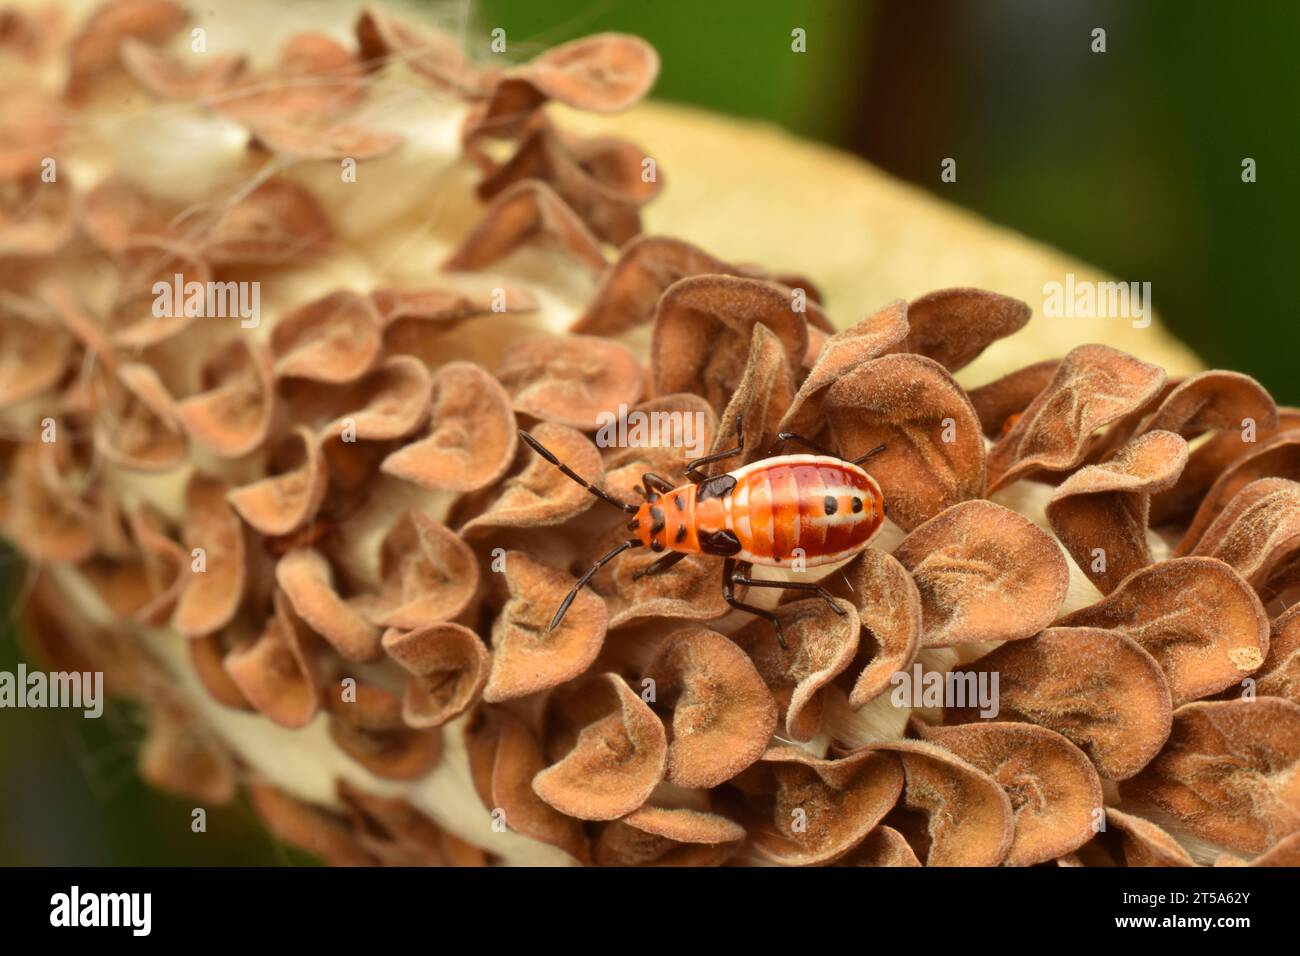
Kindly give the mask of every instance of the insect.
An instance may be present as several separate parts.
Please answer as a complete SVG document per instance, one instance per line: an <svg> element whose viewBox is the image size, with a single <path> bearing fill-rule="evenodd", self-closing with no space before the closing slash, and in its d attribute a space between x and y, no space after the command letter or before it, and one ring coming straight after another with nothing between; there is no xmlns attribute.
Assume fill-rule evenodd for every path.
<svg viewBox="0 0 1300 956"><path fill-rule="evenodd" d="M598 559L578 580L554 614L549 629L557 627L576 596L604 565L629 548L644 547L665 555L638 572L637 578L664 572L692 553L724 557L722 589L727 604L772 622L780 646L787 647L776 613L738 601L735 586L815 592L839 614L845 614L827 590L817 583L757 580L750 575L753 566L791 566L797 556L807 568L840 561L861 551L883 523L885 508L882 489L860 465L886 449L883 444L850 461L793 432L780 432L769 456L712 478L702 473L703 466L739 455L745 449L741 419L736 419L737 443L734 448L689 461L683 470L690 483L678 486L653 473L644 474L640 490L646 499L640 506L621 501L582 478L522 429L519 436L538 454L598 498L634 516L627 527L635 535ZM791 440L811 450L812 454L773 454Z"/></svg>

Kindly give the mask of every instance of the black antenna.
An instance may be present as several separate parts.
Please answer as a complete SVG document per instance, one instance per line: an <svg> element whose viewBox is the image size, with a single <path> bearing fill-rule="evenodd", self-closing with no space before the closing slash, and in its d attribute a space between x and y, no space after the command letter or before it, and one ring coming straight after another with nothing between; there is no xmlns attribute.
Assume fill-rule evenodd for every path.
<svg viewBox="0 0 1300 956"><path fill-rule="evenodd" d="M886 444L882 444L873 448L857 458L850 460L853 465L860 465L871 458L886 450Z"/></svg>
<svg viewBox="0 0 1300 956"><path fill-rule="evenodd" d="M588 482L560 461L554 455L532 436L523 430L519 430L519 435L531 448L568 477L583 487L597 498L630 514L636 514L639 509L634 505L618 500L603 490Z"/></svg>
<svg viewBox="0 0 1300 956"><path fill-rule="evenodd" d="M579 579L558 608L549 626L548 631L554 630L559 624L579 592L604 565L623 552L631 548L641 546L641 541L632 539L621 544L597 560L587 572Z"/></svg>

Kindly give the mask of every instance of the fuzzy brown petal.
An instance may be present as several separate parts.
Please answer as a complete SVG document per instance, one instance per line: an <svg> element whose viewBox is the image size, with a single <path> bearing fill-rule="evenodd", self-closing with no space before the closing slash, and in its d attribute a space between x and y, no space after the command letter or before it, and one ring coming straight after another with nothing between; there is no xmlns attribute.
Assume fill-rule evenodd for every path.
<svg viewBox="0 0 1300 956"><path fill-rule="evenodd" d="M474 632L458 624L443 622L405 632L390 630L384 636L382 643L384 651L410 674L403 702L403 718L410 727L440 726L463 713L478 699L488 678L489 654L482 641Z"/></svg>
<svg viewBox="0 0 1300 956"><path fill-rule="evenodd" d="M844 866L871 867L875 868L890 867L914 868L922 865L915 852L901 833L889 826L882 824L872 830L864 840L849 854L841 859L837 865Z"/></svg>
<svg viewBox="0 0 1300 956"><path fill-rule="evenodd" d="M623 420L611 424L611 432L617 427L625 433L602 449L606 487L620 500L635 501L646 472L657 474L672 482L684 481L683 468L691 458L707 452L716 443L717 415L704 399L691 393L676 393L655 398L635 406ZM665 413L669 414L668 427L659 429L645 428L640 423L652 424Z"/></svg>
<svg viewBox="0 0 1300 956"><path fill-rule="evenodd" d="M115 345L129 349L142 349L173 337L191 326L197 317L186 313L184 293L171 304L171 315L155 315L159 300L155 287L160 281L171 289L176 275L182 276L185 283L195 282L207 285L212 273L188 243L170 239L132 239L120 252L121 283L106 322L111 329L111 340Z"/></svg>
<svg viewBox="0 0 1300 956"><path fill-rule="evenodd" d="M370 69L377 69L385 57L401 62L417 73L433 81L440 87L466 94L481 93L481 81L466 59L460 45L455 38L420 22L411 23L393 16L381 8L367 5L360 14L355 29L363 65Z"/></svg>
<svg viewBox="0 0 1300 956"><path fill-rule="evenodd" d="M209 696L224 707L249 712L253 707L225 668L226 648L222 634L212 634L201 637L188 639L186 647L190 664L197 678Z"/></svg>
<svg viewBox="0 0 1300 956"><path fill-rule="evenodd" d="M920 844L928 844L925 866L997 866L1005 860L1013 844L1015 819L1012 804L1004 790L993 777L944 748L924 741L895 741L866 748L868 752L896 752L906 777L900 806L926 815L927 821L924 835L918 834Z"/></svg>
<svg viewBox="0 0 1300 956"><path fill-rule="evenodd" d="M7 182L0 180L0 256L44 256L57 252L72 238L79 214L79 201L71 185L63 178L47 184L35 173L24 178Z"/></svg>
<svg viewBox="0 0 1300 956"><path fill-rule="evenodd" d="M588 852L581 822L556 810L538 796L531 785L534 777L546 767L546 760L539 742L525 722L505 709L495 708L481 712L467 730L466 739L471 770L485 805L490 811L500 811L509 829L563 850L579 861L587 861Z"/></svg>
<svg viewBox="0 0 1300 956"><path fill-rule="evenodd" d="M1131 639L1118 632L1082 627L1049 628L1033 639L1005 644L958 671L967 683L980 675L998 676L1000 720L1030 722L1059 732L1087 754L1102 776L1115 781L1132 777L1152 760L1169 735L1172 707L1169 687L1156 660ZM979 721L979 707L948 707L948 723Z"/></svg>
<svg viewBox="0 0 1300 956"><path fill-rule="evenodd" d="M377 857L384 865L403 866L485 866L485 855L482 851L442 830L407 800L400 797L384 797L366 793L340 779L336 785L338 798L347 809L355 839L362 848Z"/></svg>
<svg viewBox="0 0 1300 956"><path fill-rule="evenodd" d="M532 788L543 800L562 813L584 820L610 820L629 814L643 804L665 774L668 743L664 726L643 700L618 675L610 673L591 677L582 683L560 690L548 703L548 737L555 735L570 747L558 762L535 775Z"/></svg>
<svg viewBox="0 0 1300 956"><path fill-rule="evenodd" d="M1121 787L1122 798L1153 806L1176 819L1181 827L1198 838L1244 853L1261 853L1300 828L1300 706L1277 697L1190 703L1178 708L1169 741L1158 757L1139 775Z"/></svg>
<svg viewBox="0 0 1300 956"><path fill-rule="evenodd" d="M224 481L195 474L186 488L186 510L183 529L184 548L191 554L191 571L172 617L172 627L182 634L193 637L214 633L229 624L238 610L246 589L247 559L244 529L238 517L226 501L229 488ZM202 555L194 555L201 548Z"/></svg>
<svg viewBox="0 0 1300 956"><path fill-rule="evenodd" d="M932 359L911 355L890 355L860 364L839 378L828 389L822 407L834 448L846 458L853 458L884 443L885 451L873 459L869 468L885 494L890 519L909 531L953 504L982 495L985 477L985 451L981 429L972 405L950 374Z"/></svg>
<svg viewBox="0 0 1300 956"><path fill-rule="evenodd" d="M603 601L589 590L580 591L557 629L548 630L552 617L573 584L571 576L536 562L520 551L505 554L505 576L510 598L492 625L493 662L483 698L491 703L522 697L565 683L582 674L595 659L604 641L608 614Z"/></svg>
<svg viewBox="0 0 1300 956"><path fill-rule="evenodd" d="M371 369L378 360L382 349L382 334L379 316L370 299L350 291L339 291L295 309L277 322L271 334L271 346L276 357L275 372L278 377L296 377L329 384L354 382Z"/></svg>
<svg viewBox="0 0 1300 956"><path fill-rule="evenodd" d="M313 195L300 185L286 180L270 179L224 209L205 233L201 254L215 266L242 263L265 265L310 261L329 251L334 244L335 234L327 214Z"/></svg>
<svg viewBox="0 0 1300 956"><path fill-rule="evenodd" d="M614 609L610 622L611 630L658 618L697 621L711 621L725 616L730 610L724 599L720 585L719 567L716 559L701 555L689 556L664 573L634 577L659 556L645 549L636 549L621 557L616 563L614 573L615 592L611 600ZM620 537L627 533L620 528Z"/></svg>
<svg viewBox="0 0 1300 956"><path fill-rule="evenodd" d="M334 717L329 726L331 738L349 757L378 777L395 780L414 780L425 776L440 760L444 750L441 728L418 729L405 726L402 715L402 701L397 695L375 685L357 680L354 701L344 698L341 682L326 690L324 700L327 711Z"/></svg>
<svg viewBox="0 0 1300 956"><path fill-rule="evenodd" d="M837 381L859 366L888 352L906 339L909 328L907 306L903 300L896 300L847 329L827 339L807 376L803 381L780 425L781 429L812 436L822 428L822 409L828 389Z"/></svg>
<svg viewBox="0 0 1300 956"><path fill-rule="evenodd" d="M160 625L169 618L188 580L191 557L164 529L162 520L154 512L142 507L127 516L132 539L138 549L153 596L147 604L136 611L136 619L141 623L153 626Z"/></svg>
<svg viewBox="0 0 1300 956"><path fill-rule="evenodd" d="M1192 376L1174 388L1150 417L1141 424L1140 431L1165 430L1175 432L1188 440L1212 430L1241 428L1245 419L1250 419L1264 429L1277 424L1278 410L1271 396L1255 379L1240 373L1221 370L1211 370Z"/></svg>
<svg viewBox="0 0 1300 956"><path fill-rule="evenodd" d="M93 187L84 197L82 227L91 240L107 252L121 253L134 243L176 241L182 237L177 223L181 212L169 203L147 192L129 180L118 178L107 178Z"/></svg>
<svg viewBox="0 0 1300 956"><path fill-rule="evenodd" d="M745 837L744 828L725 817L709 812L691 809L644 806L619 821L613 822L602 830L594 850L595 863L602 866L717 866L733 854Z"/></svg>
<svg viewBox="0 0 1300 956"><path fill-rule="evenodd" d="M271 426L275 398L272 356L265 346L240 336L213 354L202 369L204 391L180 402L177 411L190 437L221 458L236 458L248 454L264 442Z"/></svg>
<svg viewBox="0 0 1300 956"><path fill-rule="evenodd" d="M753 848L765 858L781 865L806 866L833 862L856 847L895 804L903 790L904 777L900 760L894 754L862 750L837 760L823 760L794 747L774 746L748 774L754 779L744 818Z"/></svg>
<svg viewBox="0 0 1300 956"><path fill-rule="evenodd" d="M1192 554L1217 558L1232 566L1256 589L1264 588L1274 570L1300 550L1300 483L1280 478L1265 478L1248 483L1233 497L1196 544Z"/></svg>
<svg viewBox="0 0 1300 956"><path fill-rule="evenodd" d="M771 622L756 619L736 633L734 640L749 654L763 679L773 690L781 707L786 733L795 741L809 741L820 729L824 704L821 690L852 664L857 651L861 626L853 604L844 600L836 601L837 613L820 596L787 604L776 609L788 647L782 648L774 638Z"/></svg>
<svg viewBox="0 0 1300 956"><path fill-rule="evenodd" d="M387 330L395 323L410 322L412 331L428 336L431 327L423 323L437 323L439 329L449 329L469 318L492 314L534 312L540 307L537 299L527 290L508 287L497 287L486 293L467 293L436 289L411 289L381 288L373 290L370 295Z"/></svg>
<svg viewBox="0 0 1300 956"><path fill-rule="evenodd" d="M681 787L707 789L721 784L761 758L777 724L777 705L752 661L736 644L714 631L697 627L675 632L660 644L642 676L654 682L653 704L670 713L667 779Z"/></svg>
<svg viewBox="0 0 1300 956"><path fill-rule="evenodd" d="M974 288L953 288L932 292L912 301L907 307L908 333L904 350L931 358L950 371L956 371L966 366L994 342L1016 332L1026 325L1032 313L1028 305L1016 299Z"/></svg>
<svg viewBox="0 0 1300 956"><path fill-rule="evenodd" d="M333 866L369 866L375 861L357 844L346 824L336 816L292 797L280 789L262 784L252 784L247 788L253 808L271 833L277 838L295 847L320 857Z"/></svg>
<svg viewBox="0 0 1300 956"><path fill-rule="evenodd" d="M483 512L462 526L462 534L471 535L481 529L551 526L562 523L590 509L596 499L543 458L528 451L529 458L523 471L503 482L499 493ZM559 459L594 485L600 486L603 476L599 452L583 434L565 426L542 422L529 432Z"/></svg>
<svg viewBox="0 0 1300 956"><path fill-rule="evenodd" d="M1098 465L1087 466L1069 476L1057 489L1045 509L1054 532L1086 576L1106 595L1124 579L1152 562L1147 536L1151 495L1171 487L1187 462L1188 450L1186 441L1173 432L1156 430L1142 433L1120 448L1115 456Z"/></svg>
<svg viewBox="0 0 1300 956"><path fill-rule="evenodd" d="M1269 625L1263 606L1251 587L1228 565L1210 558L1191 557L1166 560L1132 574L1104 600L1060 618L1059 627L1099 627L1119 632L1137 642L1160 663L1169 684L1175 706L1229 688L1259 668L1269 650Z"/></svg>
<svg viewBox="0 0 1300 956"><path fill-rule="evenodd" d="M787 356L775 334L765 327L754 326L747 363L730 400L721 415L710 454L735 447L740 442L736 430L737 422L743 422L745 449L742 455L712 466L716 470L723 470L763 458L776 439L780 422L795 392L796 385Z"/></svg>
<svg viewBox="0 0 1300 956"><path fill-rule="evenodd" d="M20 403L50 390L59 383L73 358L73 341L58 325L39 316L4 308L0 313L0 409Z"/></svg>
<svg viewBox="0 0 1300 956"><path fill-rule="evenodd" d="M1210 526L1243 488L1257 480L1265 478L1284 478L1300 481L1300 430L1291 430L1274 436L1253 447L1239 441L1240 436L1232 431L1220 435L1248 450L1240 451L1206 490L1178 546L1179 552L1186 553L1194 549Z"/></svg>
<svg viewBox="0 0 1300 956"><path fill-rule="evenodd" d="M480 367L469 362L451 362L439 368L432 382L431 423L428 436L405 446L387 457L381 466L384 473L430 488L464 492L483 488L498 480L509 468L519 445L515 419L509 397L499 383Z"/></svg>
<svg viewBox="0 0 1300 956"><path fill-rule="evenodd" d="M518 183L495 197L475 225L468 231L455 251L442 265L446 271L468 271L481 270L501 260L526 243L539 239L545 239L594 272L602 272L607 265L599 241L577 215L552 188L537 180L527 180Z"/></svg>
<svg viewBox="0 0 1300 956"><path fill-rule="evenodd" d="M1008 794L1014 815L1015 837L1004 864L1010 866L1027 866L1049 861L1077 849L1093 837L1094 811L1102 806L1103 797L1100 779L1086 755L1059 733L1030 724L997 722L943 727L919 727L923 738L946 748L994 778Z"/></svg>
<svg viewBox="0 0 1300 956"><path fill-rule="evenodd" d="M968 394L980 420L985 436L996 441L1006 435L1037 396L1048 387L1061 363L1057 358L1038 362L1017 370L984 385L970 390Z"/></svg>
<svg viewBox="0 0 1300 956"><path fill-rule="evenodd" d="M511 78L522 78L546 97L578 109L597 112L618 112L636 103L652 86L659 70L659 56L651 45L639 37L617 33L603 33L582 38L547 50L524 66L508 73Z"/></svg>
<svg viewBox="0 0 1300 956"><path fill-rule="evenodd" d="M191 715L170 704L159 702L151 707L148 734L142 745L138 758L140 774L150 784L169 793L193 798L209 805L224 805L235 796L236 784L234 764L229 754Z"/></svg>
<svg viewBox="0 0 1300 956"><path fill-rule="evenodd" d="M511 397L515 410L538 419L587 431L596 430L610 415L616 415L620 405L632 406L642 397L644 376L640 362L630 350L620 344L599 337L537 335L518 340L508 348L498 364L496 376Z"/></svg>
<svg viewBox="0 0 1300 956"><path fill-rule="evenodd" d="M276 565L276 581L286 594L295 613L315 631L321 635L347 660L357 662L373 661L382 656L379 631L340 596L334 587L333 573L329 563L319 552L308 548L299 548L286 553Z"/></svg>
<svg viewBox="0 0 1300 956"><path fill-rule="evenodd" d="M56 457L64 448L57 443L41 443L29 442L19 447L10 463L9 490L11 497L7 504L6 535L16 542L24 553L38 561L81 562L91 557L98 548L89 510L84 503L50 480L50 471L60 468Z"/></svg>
<svg viewBox="0 0 1300 956"><path fill-rule="evenodd" d="M373 603L362 606L363 612L380 627L412 630L434 622L449 621L463 614L475 597L480 581L479 565L472 551L455 532L418 511L410 511L398 518L381 543L379 569L382 582L381 591Z"/></svg>
<svg viewBox="0 0 1300 956"><path fill-rule="evenodd" d="M1106 823L1119 833L1124 867L1189 867L1197 865L1182 847L1166 832L1158 826L1145 818L1123 812L1111 807L1106 807Z"/></svg>
<svg viewBox="0 0 1300 956"><path fill-rule="evenodd" d="M162 43L179 31L189 19L189 14L180 6L167 0L105 0L83 21L79 31L72 39L68 54L69 60L68 95L75 100L93 91L95 76L115 66L118 60L120 44L129 38L137 38L152 43Z"/></svg>
<svg viewBox="0 0 1300 956"><path fill-rule="evenodd" d="M1063 360L1045 389L1034 399L1006 435L989 451L988 491L993 491L1039 470L1056 471L1072 470L1086 458L1094 432L1142 407L1158 394L1165 381L1165 371L1107 346L1094 344L1076 347Z"/></svg>
<svg viewBox="0 0 1300 956"><path fill-rule="evenodd" d="M300 728L310 723L319 710L322 684L310 644L313 636L292 611L282 593L277 591L274 599L275 611L267 620L263 632L255 641L232 650L225 658L225 670L249 703L273 722L285 727Z"/></svg>
<svg viewBox="0 0 1300 956"><path fill-rule="evenodd" d="M719 414L726 408L746 369L755 325L763 324L775 334L785 351L791 372L800 366L808 341L807 322L802 314L794 310L790 292L775 283L757 279L720 275L703 275L679 280L666 290L658 302L653 331L651 366L655 395L689 391L702 395Z"/></svg>
<svg viewBox="0 0 1300 956"><path fill-rule="evenodd" d="M1257 680L1257 691L1262 695L1282 697L1300 705L1300 605L1293 605L1275 619L1272 624L1272 632L1267 656Z"/></svg>
<svg viewBox="0 0 1300 956"><path fill-rule="evenodd" d="M190 100L214 94L228 87L245 69L245 61L242 56L217 53L205 53L195 58L196 64L132 36L122 42L118 50L123 66L143 87L156 96L167 99Z"/></svg>
<svg viewBox="0 0 1300 956"><path fill-rule="evenodd" d="M273 537L286 535L302 527L314 518L324 498L328 483L328 475L321 450L315 436L310 429L299 425L292 433L292 456L298 461L287 470L233 490L228 497L230 503L245 521L263 536Z"/></svg>
<svg viewBox="0 0 1300 956"><path fill-rule="evenodd" d="M1069 570L1064 556L1053 538L1019 514L987 501L972 501L955 505L913 531L892 554L912 574L920 595L923 613L921 644L925 647L950 646L990 640L1015 641L1033 636L1056 617L1069 587Z"/></svg>
<svg viewBox="0 0 1300 956"><path fill-rule="evenodd" d="M146 471L166 471L183 462L187 448L185 434L178 416L177 407L158 374L151 366L143 363L127 363L117 368L117 382L108 384L104 402L112 411L96 419L96 446L109 460L128 468Z"/></svg>
<svg viewBox="0 0 1300 956"><path fill-rule="evenodd" d="M861 629L856 665L862 666L850 692L849 703L852 708L862 707L888 689L893 673L906 670L912 665L919 647L923 624L923 608L920 594L914 579L894 556L868 547L847 565L830 576L825 584L833 594L850 602L856 607Z"/></svg>

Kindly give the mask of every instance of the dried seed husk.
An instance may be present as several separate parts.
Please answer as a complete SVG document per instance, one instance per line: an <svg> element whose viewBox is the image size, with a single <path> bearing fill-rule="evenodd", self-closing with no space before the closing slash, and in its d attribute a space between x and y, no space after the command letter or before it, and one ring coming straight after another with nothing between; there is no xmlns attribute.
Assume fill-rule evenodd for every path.
<svg viewBox="0 0 1300 956"><path fill-rule="evenodd" d="M594 861L601 866L719 866L738 850L746 835L744 828L723 816L709 812L686 808L666 808L646 805L602 829L594 848Z"/></svg>
<svg viewBox="0 0 1300 956"><path fill-rule="evenodd" d="M287 597L295 613L315 631L327 640L347 661L360 662L378 660L382 655L379 630L342 598L335 588L333 570L325 557L312 548L295 548L282 556L276 564L276 581Z"/></svg>
<svg viewBox="0 0 1300 956"><path fill-rule="evenodd" d="M324 499L328 484L328 475L320 445L310 429L298 425L291 434L292 447L284 452L288 461L294 462L288 469L233 490L228 496L229 502L245 521L261 534L270 537L286 535L304 526L315 517Z"/></svg>
<svg viewBox="0 0 1300 956"><path fill-rule="evenodd" d="M479 698L488 678L489 654L479 637L470 629L451 622L440 622L409 631L388 630L381 641L384 651L410 674L403 700L403 717L408 727L440 727L469 709Z"/></svg>
<svg viewBox="0 0 1300 956"><path fill-rule="evenodd" d="M271 426L275 405L273 358L265 346L239 336L219 349L204 364L201 374L204 391L178 403L177 411L189 437L223 459L245 456L265 442Z"/></svg>
<svg viewBox="0 0 1300 956"><path fill-rule="evenodd" d="M1300 483L1284 479L1266 478L1248 483L1234 496L1196 544L1192 554L1217 558L1232 566L1256 589L1264 588L1275 571L1300 550ZM1177 553L1185 553L1181 544Z"/></svg>
<svg viewBox="0 0 1300 956"><path fill-rule="evenodd" d="M921 597L914 579L895 557L873 548L868 548L824 582L832 593L854 604L861 625L855 666L861 667L850 691L849 704L856 709L863 706L887 690L894 673L907 670L913 663L920 645L923 617Z"/></svg>
<svg viewBox="0 0 1300 956"><path fill-rule="evenodd" d="M318 807L300 801L278 788L266 784L254 783L247 787L253 808L273 835L286 843L320 857L333 866L370 866L375 859L358 845L349 828L340 818Z"/></svg>
<svg viewBox="0 0 1300 956"><path fill-rule="evenodd" d="M642 395L644 377L640 362L629 348L599 337L538 335L524 338L511 345L502 357L496 370L496 377L511 397L515 411L549 422L587 431L594 431L621 407L635 405Z"/></svg>
<svg viewBox="0 0 1300 956"><path fill-rule="evenodd" d="M1031 311L1028 305L1013 298L974 288L952 288L931 292L912 301L907 307L908 333L903 351L925 356L954 372L969 364L994 342L1018 331L1029 321Z"/></svg>
<svg viewBox="0 0 1300 956"><path fill-rule="evenodd" d="M1257 691L1262 695L1282 697L1300 705L1300 605L1295 605L1284 612L1273 621L1268 653L1257 679Z"/></svg>
<svg viewBox="0 0 1300 956"><path fill-rule="evenodd" d="M517 183L496 196L442 267L447 271L471 271L482 270L497 263L527 243L543 240L595 273L604 272L606 261L599 241L577 215L552 188L539 181L528 180Z"/></svg>
<svg viewBox="0 0 1300 956"><path fill-rule="evenodd" d="M232 621L243 599L247 583L247 556L244 529L238 517L225 500L230 488L223 480L195 474L186 487L186 511L183 526L184 547L194 559L190 566L190 572L172 617L172 627L185 636L196 637L219 631ZM199 558L193 553L202 548L203 571L195 571Z"/></svg>
<svg viewBox="0 0 1300 956"><path fill-rule="evenodd" d="M275 723L288 728L303 728L312 721L319 710L322 682L315 659L313 635L291 609L283 594L277 590L274 597L274 613L268 617L261 635L244 646L234 648L224 659L225 671L251 705Z"/></svg>

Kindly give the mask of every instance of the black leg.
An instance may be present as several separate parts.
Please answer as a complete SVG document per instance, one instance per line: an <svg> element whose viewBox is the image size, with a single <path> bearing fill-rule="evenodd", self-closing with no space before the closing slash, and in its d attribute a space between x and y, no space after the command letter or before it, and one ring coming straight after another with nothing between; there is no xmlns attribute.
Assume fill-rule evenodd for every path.
<svg viewBox="0 0 1300 956"><path fill-rule="evenodd" d="M665 572L687 557L687 552L670 552L633 574L632 580L637 581L644 577L656 575Z"/></svg>
<svg viewBox="0 0 1300 956"><path fill-rule="evenodd" d="M675 489L673 485L665 479L653 473L645 473L643 476L643 487L645 488L647 498L650 497L650 491L656 491L662 494L671 492Z"/></svg>
<svg viewBox="0 0 1300 956"><path fill-rule="evenodd" d="M779 618L774 612L743 603L736 599L734 595L734 583L736 583L737 563L733 558L726 558L723 564L723 587L724 599L732 608L746 612L769 621L773 626L778 641L783 650L788 647L784 638Z"/></svg>
<svg viewBox="0 0 1300 956"><path fill-rule="evenodd" d="M559 460L535 438L523 430L519 430L519 436L525 443L548 462L558 468L564 475L583 487L594 496L630 514L636 514L638 510L636 506L619 500L600 488L591 484Z"/></svg>
<svg viewBox="0 0 1300 956"><path fill-rule="evenodd" d="M705 480L707 476L700 474L699 469L706 465L729 458L741 453L744 449L744 437L741 416L736 417L737 444L734 448L690 461L684 468L684 474L695 483Z"/></svg>
<svg viewBox="0 0 1300 956"><path fill-rule="evenodd" d="M621 544L607 553L596 561L578 580L559 606L548 628L548 632L554 630L560 623L579 592L604 565L628 549L641 546L641 541L633 539Z"/></svg>
<svg viewBox="0 0 1300 956"><path fill-rule="evenodd" d="M882 444L875 447L857 458L850 460L853 465L860 465L871 458L886 450L886 445Z"/></svg>
<svg viewBox="0 0 1300 956"><path fill-rule="evenodd" d="M833 611L842 616L847 613L835 603L834 596L819 584L807 582L798 582L755 580L742 571L736 571L732 579L734 583L750 587L773 588L798 591L815 592L826 601Z"/></svg>

